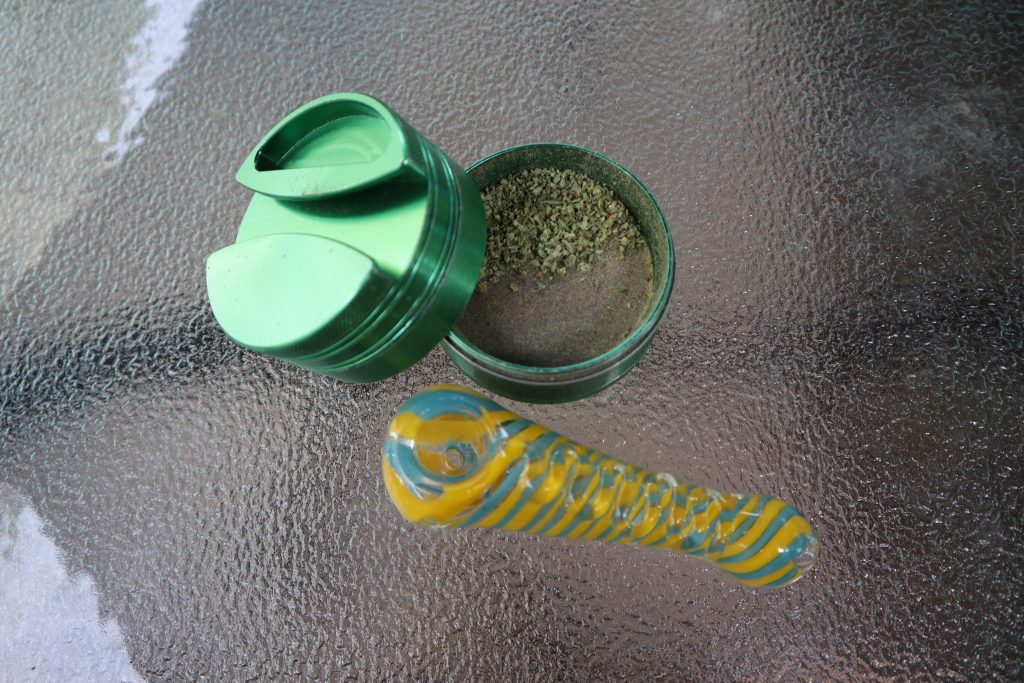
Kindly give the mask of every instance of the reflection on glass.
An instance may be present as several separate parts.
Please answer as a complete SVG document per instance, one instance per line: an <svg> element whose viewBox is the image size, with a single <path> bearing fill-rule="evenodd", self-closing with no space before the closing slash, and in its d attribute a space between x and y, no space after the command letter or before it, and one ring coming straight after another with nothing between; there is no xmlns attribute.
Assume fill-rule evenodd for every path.
<svg viewBox="0 0 1024 683"><path fill-rule="evenodd" d="M0 486L0 639L0 681L143 681L142 677L131 664L120 628L113 619L101 620L94 580L83 571L70 576L61 561L60 552L53 541L44 534L41 517L11 488Z"/></svg>

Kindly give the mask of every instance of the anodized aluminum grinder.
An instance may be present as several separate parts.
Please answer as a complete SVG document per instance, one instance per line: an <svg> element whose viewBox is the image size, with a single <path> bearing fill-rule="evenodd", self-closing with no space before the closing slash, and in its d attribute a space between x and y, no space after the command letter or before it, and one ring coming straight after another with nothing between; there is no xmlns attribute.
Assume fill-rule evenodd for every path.
<svg viewBox="0 0 1024 683"><path fill-rule="evenodd" d="M555 144L528 145L498 152L465 171L379 100L364 94L342 93L319 98L297 109L272 128L250 153L236 175L239 182L254 192L233 243L208 256L206 275L209 298L215 318L230 338L247 348L353 383L380 381L410 367L441 342L452 360L479 384L507 398L533 402L565 402L596 393L624 375L646 352L666 307L674 279L674 255L671 237L655 200L638 179L605 157L581 148ZM453 330L474 291L482 267L487 231L479 190L515 171L539 167L578 170L609 186L636 218L652 255L653 273L650 300L634 331L612 349L584 362L552 367L511 362L485 352Z"/></svg>

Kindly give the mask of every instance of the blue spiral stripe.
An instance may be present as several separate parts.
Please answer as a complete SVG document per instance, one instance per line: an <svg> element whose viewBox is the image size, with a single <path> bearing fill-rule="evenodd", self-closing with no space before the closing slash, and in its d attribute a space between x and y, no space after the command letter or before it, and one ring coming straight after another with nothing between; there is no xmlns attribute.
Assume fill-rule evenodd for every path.
<svg viewBox="0 0 1024 683"><path fill-rule="evenodd" d="M531 519L521 527L523 531L531 533L537 533L534 527L541 522L550 511L557 506L561 506L566 498L568 489L564 487L552 500L540 507ZM574 461L567 475L568 480L573 477L578 466L578 462Z"/></svg>
<svg viewBox="0 0 1024 683"><path fill-rule="evenodd" d="M799 572L800 570L795 564L790 570L777 579L765 584L765 587L775 587L784 585L790 582Z"/></svg>
<svg viewBox="0 0 1024 683"><path fill-rule="evenodd" d="M575 499L571 501L567 500L564 506L555 512L551 517L536 533L540 534L544 534L555 526L564 519ZM591 464L591 470L583 485L583 489L585 492L595 478L599 474L596 468ZM570 522L570 526L577 524L585 518L581 514L586 507L585 501L574 514L573 520ZM575 493L572 488L576 484L571 476L566 480L573 482L569 487L566 487L566 498L571 494L575 497ZM590 464L590 459L581 457L576 459L574 469L578 469L578 463ZM593 496L593 491L587 499Z"/></svg>
<svg viewBox="0 0 1024 683"><path fill-rule="evenodd" d="M612 494L609 510L603 515L591 519L584 529L579 532L580 537L586 535L595 526L610 515L614 514L621 491L625 484L625 478L622 472L621 465L615 465L610 471L606 472L614 482L615 488ZM598 538L604 534L602 533Z"/></svg>
<svg viewBox="0 0 1024 683"><path fill-rule="evenodd" d="M563 486L557 496L546 503L522 526L522 530L531 533L537 533L532 528L535 524L539 524L553 507L560 504L565 500L565 496L568 491L567 487ZM559 465L565 462L565 451L572 448L572 441L563 441L550 448L548 458L548 467L544 474L546 479L550 474L552 465ZM578 459L573 459L571 467L565 476L565 481L571 481L580 463Z"/></svg>
<svg viewBox="0 0 1024 683"><path fill-rule="evenodd" d="M734 522L746 505L750 502L750 498L745 496L740 496L732 507L720 511L713 524L714 529L718 531L723 524ZM719 537L719 542L710 544L706 551L708 555L716 555L725 550L727 543L725 539Z"/></svg>
<svg viewBox="0 0 1024 683"><path fill-rule="evenodd" d="M657 521L648 533L641 537L630 540L630 543L638 544L648 538L657 531L668 516L672 509L675 502L675 487L670 487L669 499L668 503L662 506L662 511ZM664 497L665 491L663 488L657 492L659 495L656 504L660 505L661 498ZM667 527L663 532L659 539L664 537Z"/></svg>
<svg viewBox="0 0 1024 683"><path fill-rule="evenodd" d="M491 493L485 495L482 503L464 520L454 526L466 527L470 526L484 517L496 508L515 487L527 463L525 459L519 459L505 474L499 486Z"/></svg>
<svg viewBox="0 0 1024 683"><path fill-rule="evenodd" d="M582 523L588 523L588 527L596 522L598 518L592 515L591 501L602 491L602 487L599 483L591 491L580 507L574 519L563 529L556 535L559 537L566 537L578 528ZM601 454L592 463L592 475L587 481L585 489L590 487L595 477L602 478L608 473L598 467L608 457Z"/></svg>
<svg viewBox="0 0 1024 683"><path fill-rule="evenodd" d="M686 517L678 522L665 526L663 534L656 539L647 544L655 547L663 543L672 536L682 534L685 528ZM689 484L681 484L674 489L673 496L670 502L670 506L674 508L680 504L680 501L685 500L693 487Z"/></svg>
<svg viewBox="0 0 1024 683"><path fill-rule="evenodd" d="M656 476L652 473L647 473L641 480L641 490L635 499L636 503L633 505L638 508L629 515L620 533L610 539L610 542L621 542L632 530L638 517L650 506L650 502L647 496L651 482L649 480Z"/></svg>
<svg viewBox="0 0 1024 683"><path fill-rule="evenodd" d="M712 554L713 543L706 548L700 548L708 537L718 532L718 523L717 519L711 522L703 532L692 531L681 540L678 549L681 552L691 555L707 556Z"/></svg>
<svg viewBox="0 0 1024 683"><path fill-rule="evenodd" d="M692 525L694 515L705 511L712 501L710 497L702 501L691 505L687 511L687 513L680 525L683 533L685 534L679 545L679 550L683 552L690 553L696 550L706 537L706 535L700 536L692 531L685 531ZM709 525L707 532L714 528L713 525Z"/></svg>
<svg viewBox="0 0 1024 683"><path fill-rule="evenodd" d="M494 526L503 526L511 521L529 502L538 488L547 477L551 469L553 462L549 461L544 471L528 482L513 506ZM531 454L536 448L545 449L548 443L558 437L551 432L547 432L531 444L530 448L524 456L524 461L528 462L532 459Z"/></svg>
<svg viewBox="0 0 1024 683"><path fill-rule="evenodd" d="M753 544L741 552L731 556L720 558L717 561L722 564L730 564L742 561L748 559L753 556L762 549L788 520L797 514L796 510L790 506L786 506L771 521Z"/></svg>
<svg viewBox="0 0 1024 683"><path fill-rule="evenodd" d="M504 421L498 424L499 432L499 438L489 440L487 448L487 453L494 455L504 447L504 441L515 436L532 425L531 422L522 418L512 418Z"/></svg>
<svg viewBox="0 0 1024 683"><path fill-rule="evenodd" d="M596 538L599 540L612 542L622 533L616 534L617 526L620 522L626 524L628 529L628 522L641 510L643 506L638 506L635 502L626 507L626 512L621 514L620 512L625 506L621 505L621 499L618 499L610 511L611 515L609 526ZM631 477L627 477L624 487L628 485L635 480Z"/></svg>
<svg viewBox="0 0 1024 683"><path fill-rule="evenodd" d="M746 572L737 572L725 567L720 567L725 571L735 577L740 579L747 580L760 579L777 571L783 567L793 562L803 551L806 546L807 540L805 536L799 536L783 551L779 553L776 557L758 569Z"/></svg>
<svg viewBox="0 0 1024 683"><path fill-rule="evenodd" d="M747 514L749 515L724 543L725 546L733 543L744 536L751 527L755 524L769 499L762 496L756 504L754 509Z"/></svg>

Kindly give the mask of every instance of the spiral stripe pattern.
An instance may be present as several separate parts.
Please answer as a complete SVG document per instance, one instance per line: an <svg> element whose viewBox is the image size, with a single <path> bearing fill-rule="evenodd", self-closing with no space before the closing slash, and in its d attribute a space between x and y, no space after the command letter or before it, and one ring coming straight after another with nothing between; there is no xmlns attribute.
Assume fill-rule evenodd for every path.
<svg viewBox="0 0 1024 683"><path fill-rule="evenodd" d="M809 522L794 508L780 499L756 495L738 495L678 482L671 475L652 472L616 460L513 413L480 394L459 386L445 385L427 388L406 401L392 420L383 449L383 473L388 492L401 514L414 523L436 527L493 527L529 533L663 548L706 560L742 583L755 586L780 586L794 582L813 566L819 545Z"/></svg>

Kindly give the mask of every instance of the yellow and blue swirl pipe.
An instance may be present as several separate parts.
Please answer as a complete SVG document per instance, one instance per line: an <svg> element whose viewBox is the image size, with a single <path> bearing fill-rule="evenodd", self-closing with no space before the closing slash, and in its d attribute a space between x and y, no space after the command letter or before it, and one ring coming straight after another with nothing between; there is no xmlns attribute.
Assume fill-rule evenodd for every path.
<svg viewBox="0 0 1024 683"><path fill-rule="evenodd" d="M597 540L663 548L704 559L742 583L754 586L782 586L799 579L815 562L819 542L810 524L794 507L774 497L726 493L678 482L672 475L652 472L616 460L521 417L476 392L451 384L425 388L403 404L391 422L383 449L383 475L388 492L402 516L416 524L434 527L493 527L551 536Z"/></svg>

